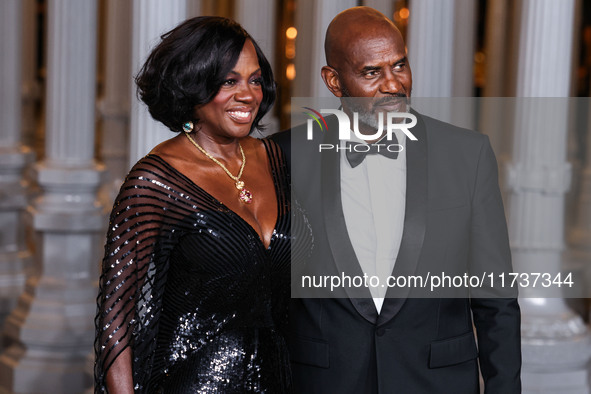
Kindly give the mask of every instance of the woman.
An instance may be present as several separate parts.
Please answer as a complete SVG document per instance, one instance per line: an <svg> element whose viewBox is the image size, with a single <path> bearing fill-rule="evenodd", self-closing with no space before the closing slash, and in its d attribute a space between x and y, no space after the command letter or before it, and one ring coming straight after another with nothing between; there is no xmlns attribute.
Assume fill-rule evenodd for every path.
<svg viewBox="0 0 591 394"><path fill-rule="evenodd" d="M136 79L140 96L147 105L152 116L179 134L157 146L133 167L121 189L111 215L98 301L95 377L96 391L126 392L202 393L291 392L288 356L283 335L289 297L290 247L309 248L311 239L302 214L291 209L285 162L279 149L273 142L257 140L248 136L271 106L275 97L275 86L270 65L255 42L237 23L221 17L198 17L186 21L162 37L161 43L153 50ZM298 219L304 230L292 247L291 221Z"/></svg>

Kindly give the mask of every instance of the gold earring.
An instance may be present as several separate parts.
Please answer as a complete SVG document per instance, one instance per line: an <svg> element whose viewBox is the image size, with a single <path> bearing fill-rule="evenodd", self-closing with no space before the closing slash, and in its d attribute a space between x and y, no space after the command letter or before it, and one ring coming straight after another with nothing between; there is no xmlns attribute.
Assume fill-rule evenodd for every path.
<svg viewBox="0 0 591 394"><path fill-rule="evenodd" d="M194 126L192 121L187 121L189 122L185 122L182 127L184 132L188 134L189 133L191 133L194 127Z"/></svg>

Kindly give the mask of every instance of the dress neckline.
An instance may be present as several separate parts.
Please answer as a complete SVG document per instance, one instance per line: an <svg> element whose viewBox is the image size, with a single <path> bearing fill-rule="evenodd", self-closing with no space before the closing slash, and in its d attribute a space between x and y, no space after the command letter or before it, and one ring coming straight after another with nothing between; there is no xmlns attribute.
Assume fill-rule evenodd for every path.
<svg viewBox="0 0 591 394"><path fill-rule="evenodd" d="M264 242L260 235L248 221L215 197L202 187L197 184L182 172L180 171L159 155L154 153L150 153L145 156L147 158L152 157L156 158L171 170L192 186L196 188L202 192L215 203L223 207L231 214L247 225L249 229L253 232L261 245L266 251L270 250L274 240L278 225L282 215L280 211L281 209L279 183L277 177L277 169L273 168L273 162L267 141L261 140L265 148L268 165L271 170L271 174L272 178L277 202L276 217L268 246L265 246Z"/></svg>

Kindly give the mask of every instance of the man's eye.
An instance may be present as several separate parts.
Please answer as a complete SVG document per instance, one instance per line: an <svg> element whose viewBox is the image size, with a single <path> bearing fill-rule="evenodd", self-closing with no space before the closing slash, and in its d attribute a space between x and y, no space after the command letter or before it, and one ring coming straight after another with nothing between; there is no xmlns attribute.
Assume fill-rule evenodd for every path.
<svg viewBox="0 0 591 394"><path fill-rule="evenodd" d="M377 70L371 70L366 72L365 71L364 76L367 78L372 78L378 75L379 73L379 71Z"/></svg>
<svg viewBox="0 0 591 394"><path fill-rule="evenodd" d="M394 70L402 70L404 69L406 64L404 63L398 63L394 65Z"/></svg>

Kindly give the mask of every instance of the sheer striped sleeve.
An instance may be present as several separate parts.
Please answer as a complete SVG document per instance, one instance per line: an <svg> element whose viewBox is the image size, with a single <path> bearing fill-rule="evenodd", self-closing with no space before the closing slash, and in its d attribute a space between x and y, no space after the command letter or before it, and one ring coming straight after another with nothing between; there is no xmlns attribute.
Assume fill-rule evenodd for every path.
<svg viewBox="0 0 591 394"><path fill-rule="evenodd" d="M131 346L132 352L134 382L143 382L141 373L149 373L157 333L162 294L168 267L167 258L166 241L171 235L170 227L167 223L171 221L169 210L170 202L176 192L170 186L156 157L148 156L140 161L130 172L120 191L111 213L99 286L98 309L95 321L96 328L95 347L95 392L105 392L105 381L107 371L122 351ZM142 390L136 383L136 390Z"/></svg>

